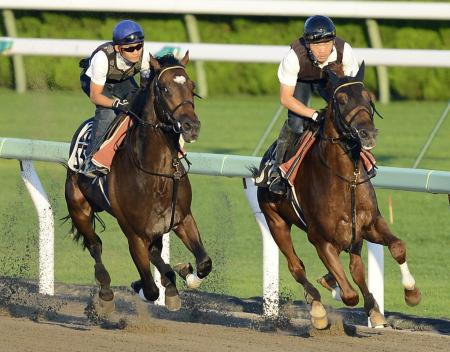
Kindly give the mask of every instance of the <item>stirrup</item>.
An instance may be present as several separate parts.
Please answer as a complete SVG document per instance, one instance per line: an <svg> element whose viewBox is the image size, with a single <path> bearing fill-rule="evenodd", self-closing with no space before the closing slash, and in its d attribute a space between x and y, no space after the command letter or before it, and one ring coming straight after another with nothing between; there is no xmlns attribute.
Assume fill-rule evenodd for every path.
<svg viewBox="0 0 450 352"><path fill-rule="evenodd" d="M278 176L272 180L269 186L269 191L277 195L282 196L286 194L287 190L287 182L281 175L279 176Z"/></svg>
<svg viewBox="0 0 450 352"><path fill-rule="evenodd" d="M93 163L89 160L88 162L83 165L79 172L84 175L90 178L94 178L105 175L109 172L106 168L98 167Z"/></svg>

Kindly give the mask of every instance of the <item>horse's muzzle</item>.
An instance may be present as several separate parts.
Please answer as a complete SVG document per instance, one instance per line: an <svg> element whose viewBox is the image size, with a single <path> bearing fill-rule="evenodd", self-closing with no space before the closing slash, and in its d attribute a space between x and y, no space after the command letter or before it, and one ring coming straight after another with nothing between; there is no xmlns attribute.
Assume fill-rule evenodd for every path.
<svg viewBox="0 0 450 352"><path fill-rule="evenodd" d="M376 140L378 133L378 129L370 129L372 130L365 129L361 129L357 132L360 140L361 146L364 150L369 150L373 149L376 145Z"/></svg>
<svg viewBox="0 0 450 352"><path fill-rule="evenodd" d="M191 143L196 141L198 138L200 130L201 124L197 117L198 116L190 117L184 116L186 117L182 117L179 121L181 124L181 131L183 138L187 143Z"/></svg>

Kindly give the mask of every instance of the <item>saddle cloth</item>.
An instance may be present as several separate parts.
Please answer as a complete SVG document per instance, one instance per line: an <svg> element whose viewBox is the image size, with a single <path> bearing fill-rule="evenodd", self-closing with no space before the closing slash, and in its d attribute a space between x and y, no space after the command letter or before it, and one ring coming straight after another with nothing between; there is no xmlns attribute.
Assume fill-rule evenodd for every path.
<svg viewBox="0 0 450 352"><path fill-rule="evenodd" d="M128 129L132 124L132 120L127 116L126 116L115 124L114 128L107 135L106 139L102 144L97 152L92 156L92 162L96 165L110 170L113 158L118 148L121 144L125 136ZM89 119L81 126L73 144L73 148L68 159L68 167L73 171L78 172L85 161L87 156L86 154L86 150L92 136L92 130L93 120Z"/></svg>
<svg viewBox="0 0 450 352"><path fill-rule="evenodd" d="M76 136L73 145L73 149L72 149L67 163L69 168L73 171L78 172L83 164L86 158L86 150L88 145L91 138L93 120L89 119L80 127L79 132Z"/></svg>
<svg viewBox="0 0 450 352"><path fill-rule="evenodd" d="M122 121L119 122L117 126L111 134L102 144L97 152L92 156L92 161L96 166L104 168L109 171L111 167L112 161L117 150L122 143L126 135L128 129L132 126L133 122L129 116L125 116Z"/></svg>

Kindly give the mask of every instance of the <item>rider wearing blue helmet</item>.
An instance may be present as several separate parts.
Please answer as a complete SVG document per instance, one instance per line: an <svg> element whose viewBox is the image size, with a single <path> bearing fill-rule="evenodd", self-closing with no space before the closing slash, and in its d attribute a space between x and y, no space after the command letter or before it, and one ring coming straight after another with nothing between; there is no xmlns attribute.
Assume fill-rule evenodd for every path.
<svg viewBox="0 0 450 352"><path fill-rule="evenodd" d="M90 57L80 61L80 65L83 69L80 78L82 89L96 106L91 142L87 149L87 160L83 167L82 171L85 175L93 177L99 172L108 172L91 160L92 155L96 152L109 126L119 112L127 110L128 98L138 87L134 77L137 73L141 73L141 83L150 77L150 69L148 60L143 60L144 32L140 25L130 20L122 20L114 28L112 41L104 43L94 50Z"/></svg>
<svg viewBox="0 0 450 352"><path fill-rule="evenodd" d="M335 26L329 17L317 15L308 18L305 23L303 36L293 41L288 52L281 61L278 71L278 77L280 84L280 103L288 109L288 117L281 131L277 142L275 162L271 176L270 190L277 195L283 195L287 190L287 185L280 172L278 166L282 163L287 150L303 132L305 121L320 122L320 112L308 106L312 92L316 91L325 99L323 88L326 83L323 69L332 62L342 63L345 76L355 76L358 71L359 67L350 45L342 39L336 36Z"/></svg>

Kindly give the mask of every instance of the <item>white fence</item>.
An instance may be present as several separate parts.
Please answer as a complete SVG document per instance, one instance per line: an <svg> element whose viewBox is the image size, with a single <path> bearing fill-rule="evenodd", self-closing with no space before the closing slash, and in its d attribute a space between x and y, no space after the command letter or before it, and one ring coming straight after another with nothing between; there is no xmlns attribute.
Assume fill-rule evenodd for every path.
<svg viewBox="0 0 450 352"><path fill-rule="evenodd" d="M429 19L440 20L450 19L450 3L373 1L290 1L262 0L169 0L162 1L158 0L135 0L129 3L118 0L37 0L0 0L0 8L9 9L21 9L73 11L107 11L142 13L159 13L237 15L266 16L308 16L318 14L325 14L332 17L361 18Z"/></svg>
<svg viewBox="0 0 450 352"><path fill-rule="evenodd" d="M56 162L65 162L69 145L65 143L4 138L0 138L0 158L14 159L21 160L21 173L34 202L39 216L40 237L39 242L39 293L53 295L53 264L53 238L54 234L52 210L32 164L32 160ZM257 166L261 158L241 156L201 153L190 153L190 159L192 163L191 173L215 176L245 177L246 194L263 236L263 290L264 314L268 316L276 316L278 312L278 249L271 236L264 218L256 201L256 188L250 178L249 166ZM450 172L386 167L380 167L378 175L374 180L375 187L434 193L450 193ZM383 247L379 245L368 244L369 251L368 258L368 283L369 287L383 312L384 300L384 287L383 270L384 264ZM164 251L164 258L168 263L169 257L168 249L169 243L168 236L165 236L164 243L166 247Z"/></svg>
<svg viewBox="0 0 450 352"><path fill-rule="evenodd" d="M288 50L289 46L275 45L253 45L219 44L176 43L145 42L146 50L155 53L167 46L180 48L182 52L189 50L191 60L234 62L246 62L279 63ZM104 42L93 40L55 39L15 38L0 37L0 53L7 55L24 55L73 56L82 57L89 56L95 48ZM354 52L359 61L365 60L367 65L434 67L450 67L450 50L422 50L355 48Z"/></svg>

